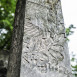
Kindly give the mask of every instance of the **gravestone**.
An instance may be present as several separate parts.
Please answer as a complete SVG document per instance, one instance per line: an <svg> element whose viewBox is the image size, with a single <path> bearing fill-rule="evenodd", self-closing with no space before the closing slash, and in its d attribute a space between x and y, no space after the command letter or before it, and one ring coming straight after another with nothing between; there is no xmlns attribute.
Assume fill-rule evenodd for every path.
<svg viewBox="0 0 77 77"><path fill-rule="evenodd" d="M71 77L71 72L69 56L68 50L68 46L66 41L65 30L63 18L61 6L61 1L59 0L26 0L25 15L24 31L23 44L22 54L21 61L21 68L20 77Z"/></svg>

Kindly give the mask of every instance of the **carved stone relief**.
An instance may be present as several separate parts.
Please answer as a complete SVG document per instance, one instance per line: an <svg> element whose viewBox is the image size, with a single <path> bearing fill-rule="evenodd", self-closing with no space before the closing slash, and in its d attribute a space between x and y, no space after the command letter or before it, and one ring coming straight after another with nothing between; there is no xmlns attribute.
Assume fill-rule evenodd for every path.
<svg viewBox="0 0 77 77"><path fill-rule="evenodd" d="M60 0L27 0L26 5L25 22L24 30L23 45L21 61L21 70L20 77L71 77L69 74L70 74L69 70L67 68L64 63L65 57L65 52L62 52L65 50L64 45L66 41L66 39L64 29L64 24L62 16L59 15L63 15L62 14L60 6ZM55 75L56 73L56 76Z"/></svg>

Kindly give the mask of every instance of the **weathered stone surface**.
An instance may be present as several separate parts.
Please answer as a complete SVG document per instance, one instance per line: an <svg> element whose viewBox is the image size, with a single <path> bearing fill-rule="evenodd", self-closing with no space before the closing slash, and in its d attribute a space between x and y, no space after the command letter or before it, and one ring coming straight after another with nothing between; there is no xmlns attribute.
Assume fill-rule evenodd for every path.
<svg viewBox="0 0 77 77"><path fill-rule="evenodd" d="M24 29L23 46L22 55L21 60L22 58L21 63L21 70L20 77L71 77L71 72L69 59L68 48L66 41L65 31L63 18L62 13L60 0L27 0L25 10L26 8L25 17L25 24Z"/></svg>

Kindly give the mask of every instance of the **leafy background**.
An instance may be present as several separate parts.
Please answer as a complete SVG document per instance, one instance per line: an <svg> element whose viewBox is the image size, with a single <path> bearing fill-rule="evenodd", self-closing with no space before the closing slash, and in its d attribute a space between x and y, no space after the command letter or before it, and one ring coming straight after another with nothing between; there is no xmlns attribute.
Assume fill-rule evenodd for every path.
<svg viewBox="0 0 77 77"><path fill-rule="evenodd" d="M16 4L16 0L0 0L0 50L7 50L7 52L10 48L11 38L13 27L13 23L15 10Z"/></svg>

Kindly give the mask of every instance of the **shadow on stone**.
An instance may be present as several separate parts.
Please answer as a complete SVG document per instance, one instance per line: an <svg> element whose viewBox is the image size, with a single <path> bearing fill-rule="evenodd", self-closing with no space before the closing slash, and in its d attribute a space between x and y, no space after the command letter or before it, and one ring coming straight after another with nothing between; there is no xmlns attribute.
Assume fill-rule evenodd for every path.
<svg viewBox="0 0 77 77"><path fill-rule="evenodd" d="M7 72L7 68L5 66L4 68L4 63L1 59L0 62L0 77L6 77Z"/></svg>

